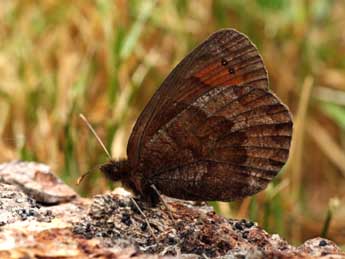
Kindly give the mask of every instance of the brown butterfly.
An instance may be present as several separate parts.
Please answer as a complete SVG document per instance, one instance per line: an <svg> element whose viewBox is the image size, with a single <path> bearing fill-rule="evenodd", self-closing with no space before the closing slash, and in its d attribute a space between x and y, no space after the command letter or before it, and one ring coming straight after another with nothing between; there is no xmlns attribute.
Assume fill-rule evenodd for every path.
<svg viewBox="0 0 345 259"><path fill-rule="evenodd" d="M152 183L163 194L176 198L199 201L214 200L230 201L254 194L264 189L277 174L288 159L293 124L288 108L268 89L268 76L262 59L257 49L246 36L233 29L223 29L212 34L207 40L197 47L176 66L151 99L138 119L130 137L127 149L128 160L111 161L101 166L100 170L111 180L121 182L148 201L157 202L157 193L151 188Z"/></svg>

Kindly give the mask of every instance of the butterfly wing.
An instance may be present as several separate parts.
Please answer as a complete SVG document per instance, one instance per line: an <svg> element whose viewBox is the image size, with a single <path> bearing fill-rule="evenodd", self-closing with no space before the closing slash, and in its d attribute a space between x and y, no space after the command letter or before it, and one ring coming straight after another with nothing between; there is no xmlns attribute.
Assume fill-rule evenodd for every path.
<svg viewBox="0 0 345 259"><path fill-rule="evenodd" d="M288 157L292 131L292 123L289 111L274 94L264 89L259 89L249 86L217 87L199 98L171 120L152 136L151 140L143 147L142 159L145 165L144 178L155 184L161 192L172 197L193 200L235 200L256 193L265 188L285 163Z"/></svg>
<svg viewBox="0 0 345 259"><path fill-rule="evenodd" d="M266 70L261 57L256 48L246 36L232 29L224 29L213 34L204 42L196 48L179 63L165 80L151 99L138 119L135 125L129 140L127 151L129 162L133 168L138 167L139 162L143 162L142 159L145 144L150 141L153 135L173 118L197 99L213 89L221 86L230 87L234 85L249 85L255 88L268 89L268 79Z"/></svg>
<svg viewBox="0 0 345 259"><path fill-rule="evenodd" d="M225 29L212 35L177 65L152 98L137 121L129 141L127 153L130 165L142 176L141 189L147 189L143 185L153 183L165 194L173 197L194 200L234 200L261 191L281 168L287 159L291 140L292 124L290 115L286 107L268 89L268 78L262 59L254 45L243 34L231 29Z"/></svg>

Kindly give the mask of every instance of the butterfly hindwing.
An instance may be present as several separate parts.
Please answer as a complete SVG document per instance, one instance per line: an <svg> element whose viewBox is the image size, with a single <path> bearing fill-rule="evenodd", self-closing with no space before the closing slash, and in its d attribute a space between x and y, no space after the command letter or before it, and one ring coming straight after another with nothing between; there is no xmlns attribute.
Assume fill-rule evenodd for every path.
<svg viewBox="0 0 345 259"><path fill-rule="evenodd" d="M143 149L142 161L146 165L144 175L146 179L150 179L164 193L173 197L194 200L232 200L253 194L265 188L268 182L276 175L287 160L290 146L292 130L291 116L288 110L275 95L266 90L254 88L250 86L217 87L196 100L153 135L150 141L146 143Z"/></svg>

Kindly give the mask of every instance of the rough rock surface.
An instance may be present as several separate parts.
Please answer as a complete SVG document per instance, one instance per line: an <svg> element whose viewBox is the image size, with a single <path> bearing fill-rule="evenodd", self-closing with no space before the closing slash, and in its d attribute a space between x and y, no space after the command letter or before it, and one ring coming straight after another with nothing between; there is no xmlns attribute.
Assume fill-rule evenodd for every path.
<svg viewBox="0 0 345 259"><path fill-rule="evenodd" d="M205 204L198 206L191 202L172 199L164 197L169 209L163 204L155 208L149 207L138 199L134 200L128 195L115 192L99 195L91 200L81 198L52 174L51 170L46 165L18 161L0 165L0 258L74 258L158 258L162 257L205 258L345 258L345 254L332 241L319 238L309 240L299 247L291 246L277 235L269 235L255 223L245 220L229 220L215 214L211 207Z"/></svg>
<svg viewBox="0 0 345 259"><path fill-rule="evenodd" d="M55 204L69 201L74 199L77 195L71 188L66 185L52 173L50 167L44 164L32 162L27 162L13 161L8 163L0 164L0 182L11 184L20 187L20 189L38 202L46 204Z"/></svg>

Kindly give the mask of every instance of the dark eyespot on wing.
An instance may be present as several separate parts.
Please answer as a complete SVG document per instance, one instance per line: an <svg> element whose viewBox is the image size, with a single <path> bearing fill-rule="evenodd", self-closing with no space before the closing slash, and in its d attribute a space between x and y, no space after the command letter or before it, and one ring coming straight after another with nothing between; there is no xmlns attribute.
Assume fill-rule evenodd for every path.
<svg viewBox="0 0 345 259"><path fill-rule="evenodd" d="M235 74L235 68L231 67L228 69L229 74L230 73L231 74Z"/></svg>
<svg viewBox="0 0 345 259"><path fill-rule="evenodd" d="M224 67L225 66L229 63L228 62L226 59L222 58L221 63Z"/></svg>

